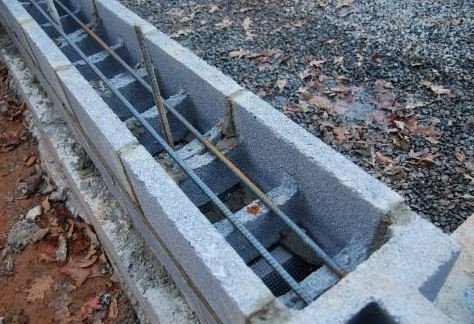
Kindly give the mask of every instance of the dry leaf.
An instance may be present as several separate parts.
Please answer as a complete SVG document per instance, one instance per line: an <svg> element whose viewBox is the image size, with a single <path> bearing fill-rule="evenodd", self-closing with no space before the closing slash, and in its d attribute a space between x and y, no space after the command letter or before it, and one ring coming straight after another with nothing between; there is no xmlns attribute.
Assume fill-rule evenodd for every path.
<svg viewBox="0 0 474 324"><path fill-rule="evenodd" d="M333 110L333 108L334 108L332 103L329 99L325 97L313 95L307 102L311 105L312 105L321 109L328 110Z"/></svg>
<svg viewBox="0 0 474 324"><path fill-rule="evenodd" d="M330 88L330 91L336 93L340 93L345 94L353 92L351 91L353 90L349 87L343 86L338 86Z"/></svg>
<svg viewBox="0 0 474 324"><path fill-rule="evenodd" d="M333 129L333 133L335 137L336 141L341 142L347 141L349 132L348 131L345 127L336 127Z"/></svg>
<svg viewBox="0 0 474 324"><path fill-rule="evenodd" d="M384 163L388 163L393 164L394 162L393 160L379 152L376 152L376 158L379 162Z"/></svg>
<svg viewBox="0 0 474 324"><path fill-rule="evenodd" d="M46 196L42 202L41 204L44 212L46 213L50 211L51 209L51 207L49 201L49 196Z"/></svg>
<svg viewBox="0 0 474 324"><path fill-rule="evenodd" d="M117 301L115 297L113 297L109 306L108 317L108 318L115 319L118 317L119 310L118 309Z"/></svg>
<svg viewBox="0 0 474 324"><path fill-rule="evenodd" d="M227 28L232 25L233 22L228 18L224 18L221 22L215 24L215 26L219 28L219 29L223 29Z"/></svg>
<svg viewBox="0 0 474 324"><path fill-rule="evenodd" d="M171 34L171 37L177 38L178 37L187 35L192 32L192 29L190 28L184 28L182 29L181 29L176 32Z"/></svg>
<svg viewBox="0 0 474 324"><path fill-rule="evenodd" d="M37 278L35 279L33 284L29 289L25 291L27 295L25 299L29 302L34 302L38 300L42 300L43 299L45 294L51 287L54 282L53 278L50 276L45 276L47 277Z"/></svg>
<svg viewBox="0 0 474 324"><path fill-rule="evenodd" d="M436 85L429 81L422 81L421 84L426 87L430 89L433 92L438 95L443 95L452 96L452 91L443 87L439 85Z"/></svg>
<svg viewBox="0 0 474 324"><path fill-rule="evenodd" d="M72 280L74 280L76 286L79 287L87 280L91 273L91 272L90 268L77 268L71 267L69 264L61 268L61 272L66 274L70 276Z"/></svg>
<svg viewBox="0 0 474 324"><path fill-rule="evenodd" d="M36 155L32 155L25 163L26 167L30 167L35 163L37 159Z"/></svg>
<svg viewBox="0 0 474 324"><path fill-rule="evenodd" d="M87 268L93 265L98 260L99 256L98 255L94 255L89 258L87 258L80 260L70 260L69 264L71 267L78 268Z"/></svg>
<svg viewBox="0 0 474 324"><path fill-rule="evenodd" d="M249 30L252 23L251 19L248 17L247 17L243 20L242 25L243 29L246 31L248 31Z"/></svg>
<svg viewBox="0 0 474 324"><path fill-rule="evenodd" d="M351 6L353 4L354 0L338 0L336 5L336 9L340 8L345 7Z"/></svg>
<svg viewBox="0 0 474 324"><path fill-rule="evenodd" d="M209 13L213 13L219 10L220 9L219 6L215 5L211 5L209 11Z"/></svg>
<svg viewBox="0 0 474 324"><path fill-rule="evenodd" d="M279 79L281 80L277 80L277 83L276 81L275 85L279 90L280 94L282 92L287 85L288 84L288 80L286 79Z"/></svg>
<svg viewBox="0 0 474 324"><path fill-rule="evenodd" d="M86 301L81 307L80 312L81 319L84 320L88 319L92 314L95 310L99 310L103 308L100 302L100 296L95 296Z"/></svg>
<svg viewBox="0 0 474 324"><path fill-rule="evenodd" d="M460 149L456 149L454 154L457 160L462 163L466 160L466 156L464 152Z"/></svg>
<svg viewBox="0 0 474 324"><path fill-rule="evenodd" d="M342 56L338 56L340 57L335 57L334 60L334 64L338 64L339 65L343 63L344 59L344 57Z"/></svg>
<svg viewBox="0 0 474 324"><path fill-rule="evenodd" d="M10 132L0 135L0 152L3 153L9 152L13 150L19 145L21 144L21 140L19 136L15 133L13 132Z"/></svg>
<svg viewBox="0 0 474 324"><path fill-rule="evenodd" d="M313 60L309 62L309 64L310 66L319 68L320 67L327 61L325 60Z"/></svg>
<svg viewBox="0 0 474 324"><path fill-rule="evenodd" d="M232 51L228 53L228 57L230 58L234 58L236 57L240 59L241 58L247 55L248 53L247 51L239 50L234 50L236 51Z"/></svg>

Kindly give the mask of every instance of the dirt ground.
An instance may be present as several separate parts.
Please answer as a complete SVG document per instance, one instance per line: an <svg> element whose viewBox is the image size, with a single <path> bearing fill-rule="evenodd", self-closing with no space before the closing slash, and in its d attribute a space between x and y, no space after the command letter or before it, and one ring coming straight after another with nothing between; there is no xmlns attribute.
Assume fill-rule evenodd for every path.
<svg viewBox="0 0 474 324"><path fill-rule="evenodd" d="M39 156L34 138L29 133L23 117L24 106L12 93L8 86L8 70L0 64L0 291L0 323L133 323L137 320L130 303L123 292L93 229L79 218L73 217L65 206L64 196L41 169Z"/></svg>

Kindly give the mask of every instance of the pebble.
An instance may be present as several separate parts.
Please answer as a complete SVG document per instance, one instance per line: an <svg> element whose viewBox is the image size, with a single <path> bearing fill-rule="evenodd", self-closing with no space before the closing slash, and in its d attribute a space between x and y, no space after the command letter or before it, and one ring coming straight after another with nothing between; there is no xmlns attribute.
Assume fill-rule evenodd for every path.
<svg viewBox="0 0 474 324"><path fill-rule="evenodd" d="M42 206L40 205L37 206L29 210L25 217L25 219L31 222L33 222L37 219L36 218L42 215Z"/></svg>
<svg viewBox="0 0 474 324"><path fill-rule="evenodd" d="M410 206L447 232L455 230L473 211L474 205L471 200L451 198L447 207L440 208L439 202L457 191L474 196L473 184L465 175L474 177L473 171L467 168L474 163L474 140L468 128L474 122L474 89L471 78L474 73L472 37L474 22L474 1L453 0L447 5L442 1L383 0L365 1L354 1L350 7L337 9L335 1L322 8L313 0L275 0L248 2L216 0L211 3L204 0L171 0L167 1L145 0L119 0L124 4L211 64L217 67L254 93L268 92L264 98L294 121L402 194ZM340 116L324 116L320 110L289 113L284 111L285 105L298 103L297 90L305 85L298 75L308 69L310 60L326 60L319 68L315 69L317 76L324 75L333 80L342 75L348 78L348 85L365 88L366 100L374 100L374 84L378 79L392 83L396 101L401 105L409 98L416 98L427 105L413 109L420 124L432 124L443 133L436 144L411 136L405 149L395 146L384 128L370 123L367 118L356 121ZM373 141L375 150L380 151L392 159L402 156L400 172L388 173L383 164L366 162L370 157L367 145L341 145L330 132L326 132L319 127L323 121L348 128L359 127L360 141ZM228 58L228 52L237 50L256 52L275 50L279 57L269 56L264 62L243 58ZM437 156L434 164L417 164L409 156L410 149L416 152L427 151ZM456 96L438 95L419 84L423 81L429 81L452 91ZM271 86L280 78L288 79L287 85L281 92ZM249 39L241 23L247 18L251 19L250 30L254 37ZM466 159L464 163L456 159L455 150L463 146ZM232 25L221 29L215 26L226 18L232 19Z"/></svg>

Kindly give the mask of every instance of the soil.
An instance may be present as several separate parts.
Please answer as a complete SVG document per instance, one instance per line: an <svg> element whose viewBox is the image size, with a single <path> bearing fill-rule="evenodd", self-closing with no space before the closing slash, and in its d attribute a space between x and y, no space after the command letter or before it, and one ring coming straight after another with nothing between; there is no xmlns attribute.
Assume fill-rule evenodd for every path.
<svg viewBox="0 0 474 324"><path fill-rule="evenodd" d="M92 228L79 217L71 215L64 202L54 197L61 197L55 190L54 184L42 170L40 158L35 141L29 132L23 117L24 106L9 88L8 70L0 64L0 291L0 323L131 323L138 322L130 303L120 286L103 250ZM35 213L30 210L38 206Z"/></svg>

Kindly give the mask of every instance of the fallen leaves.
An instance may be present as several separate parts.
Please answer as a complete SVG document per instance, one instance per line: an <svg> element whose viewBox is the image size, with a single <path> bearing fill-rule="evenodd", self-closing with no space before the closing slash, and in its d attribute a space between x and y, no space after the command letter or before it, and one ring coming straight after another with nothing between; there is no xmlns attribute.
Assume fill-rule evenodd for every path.
<svg viewBox="0 0 474 324"><path fill-rule="evenodd" d="M336 5L336 9L337 9L350 6L354 3L354 0L338 0Z"/></svg>
<svg viewBox="0 0 474 324"><path fill-rule="evenodd" d="M443 95L447 95L445 96L451 97L453 96L453 92L449 89L445 88L442 86L433 84L432 82L428 81L424 80L426 81L422 81L421 84L422 85L429 89L436 94L440 96Z"/></svg>
<svg viewBox="0 0 474 324"><path fill-rule="evenodd" d="M72 266L68 264L68 265L65 266L61 268L61 272L68 275L74 282L75 286L79 287L88 279L91 274L91 272L90 268L80 268Z"/></svg>
<svg viewBox="0 0 474 324"><path fill-rule="evenodd" d="M25 300L31 303L44 299L45 294L50 289L54 282L53 278L50 276L44 276L46 277L36 278L33 283L33 284L30 288L25 291L27 295L26 296Z"/></svg>
<svg viewBox="0 0 474 324"><path fill-rule="evenodd" d="M434 154L427 152L415 152L411 149L407 157L412 160L411 163L419 165L422 164L433 164L437 163L435 161L438 156L439 158L439 154Z"/></svg>
<svg viewBox="0 0 474 324"><path fill-rule="evenodd" d="M19 135L17 133L13 132L8 132L0 135L0 153L6 153L11 151L21 144L21 139Z"/></svg>
<svg viewBox="0 0 474 324"><path fill-rule="evenodd" d="M88 319L92 314L94 311L101 310L102 306L100 300L100 296L94 296L86 301L81 307L80 311L81 319L84 320Z"/></svg>
<svg viewBox="0 0 474 324"><path fill-rule="evenodd" d="M225 18L220 22L215 24L215 27L218 27L220 29L225 29L231 26L233 23L229 18Z"/></svg>
<svg viewBox="0 0 474 324"><path fill-rule="evenodd" d="M288 84L288 80L286 79L280 79L276 81L275 86L277 89L278 87L279 93L283 92L283 91Z"/></svg>
<svg viewBox="0 0 474 324"><path fill-rule="evenodd" d="M251 28L252 21L250 17L245 17L242 23L242 28L244 29L246 36L246 40L250 40L250 41L254 39L255 35L252 31Z"/></svg>
<svg viewBox="0 0 474 324"><path fill-rule="evenodd" d="M325 62L326 64L326 60L311 60L309 63L310 66L313 67L320 68Z"/></svg>
<svg viewBox="0 0 474 324"><path fill-rule="evenodd" d="M32 170L31 170L29 174L25 177L20 180L17 184L17 189L23 196L24 197L28 197L37 192L38 188L41 183L43 179L43 175L42 171L37 168L36 168Z"/></svg>
<svg viewBox="0 0 474 324"><path fill-rule="evenodd" d="M108 317L108 318L112 319L116 319L118 316L118 314L119 312L116 298L112 298L112 300L109 306Z"/></svg>

